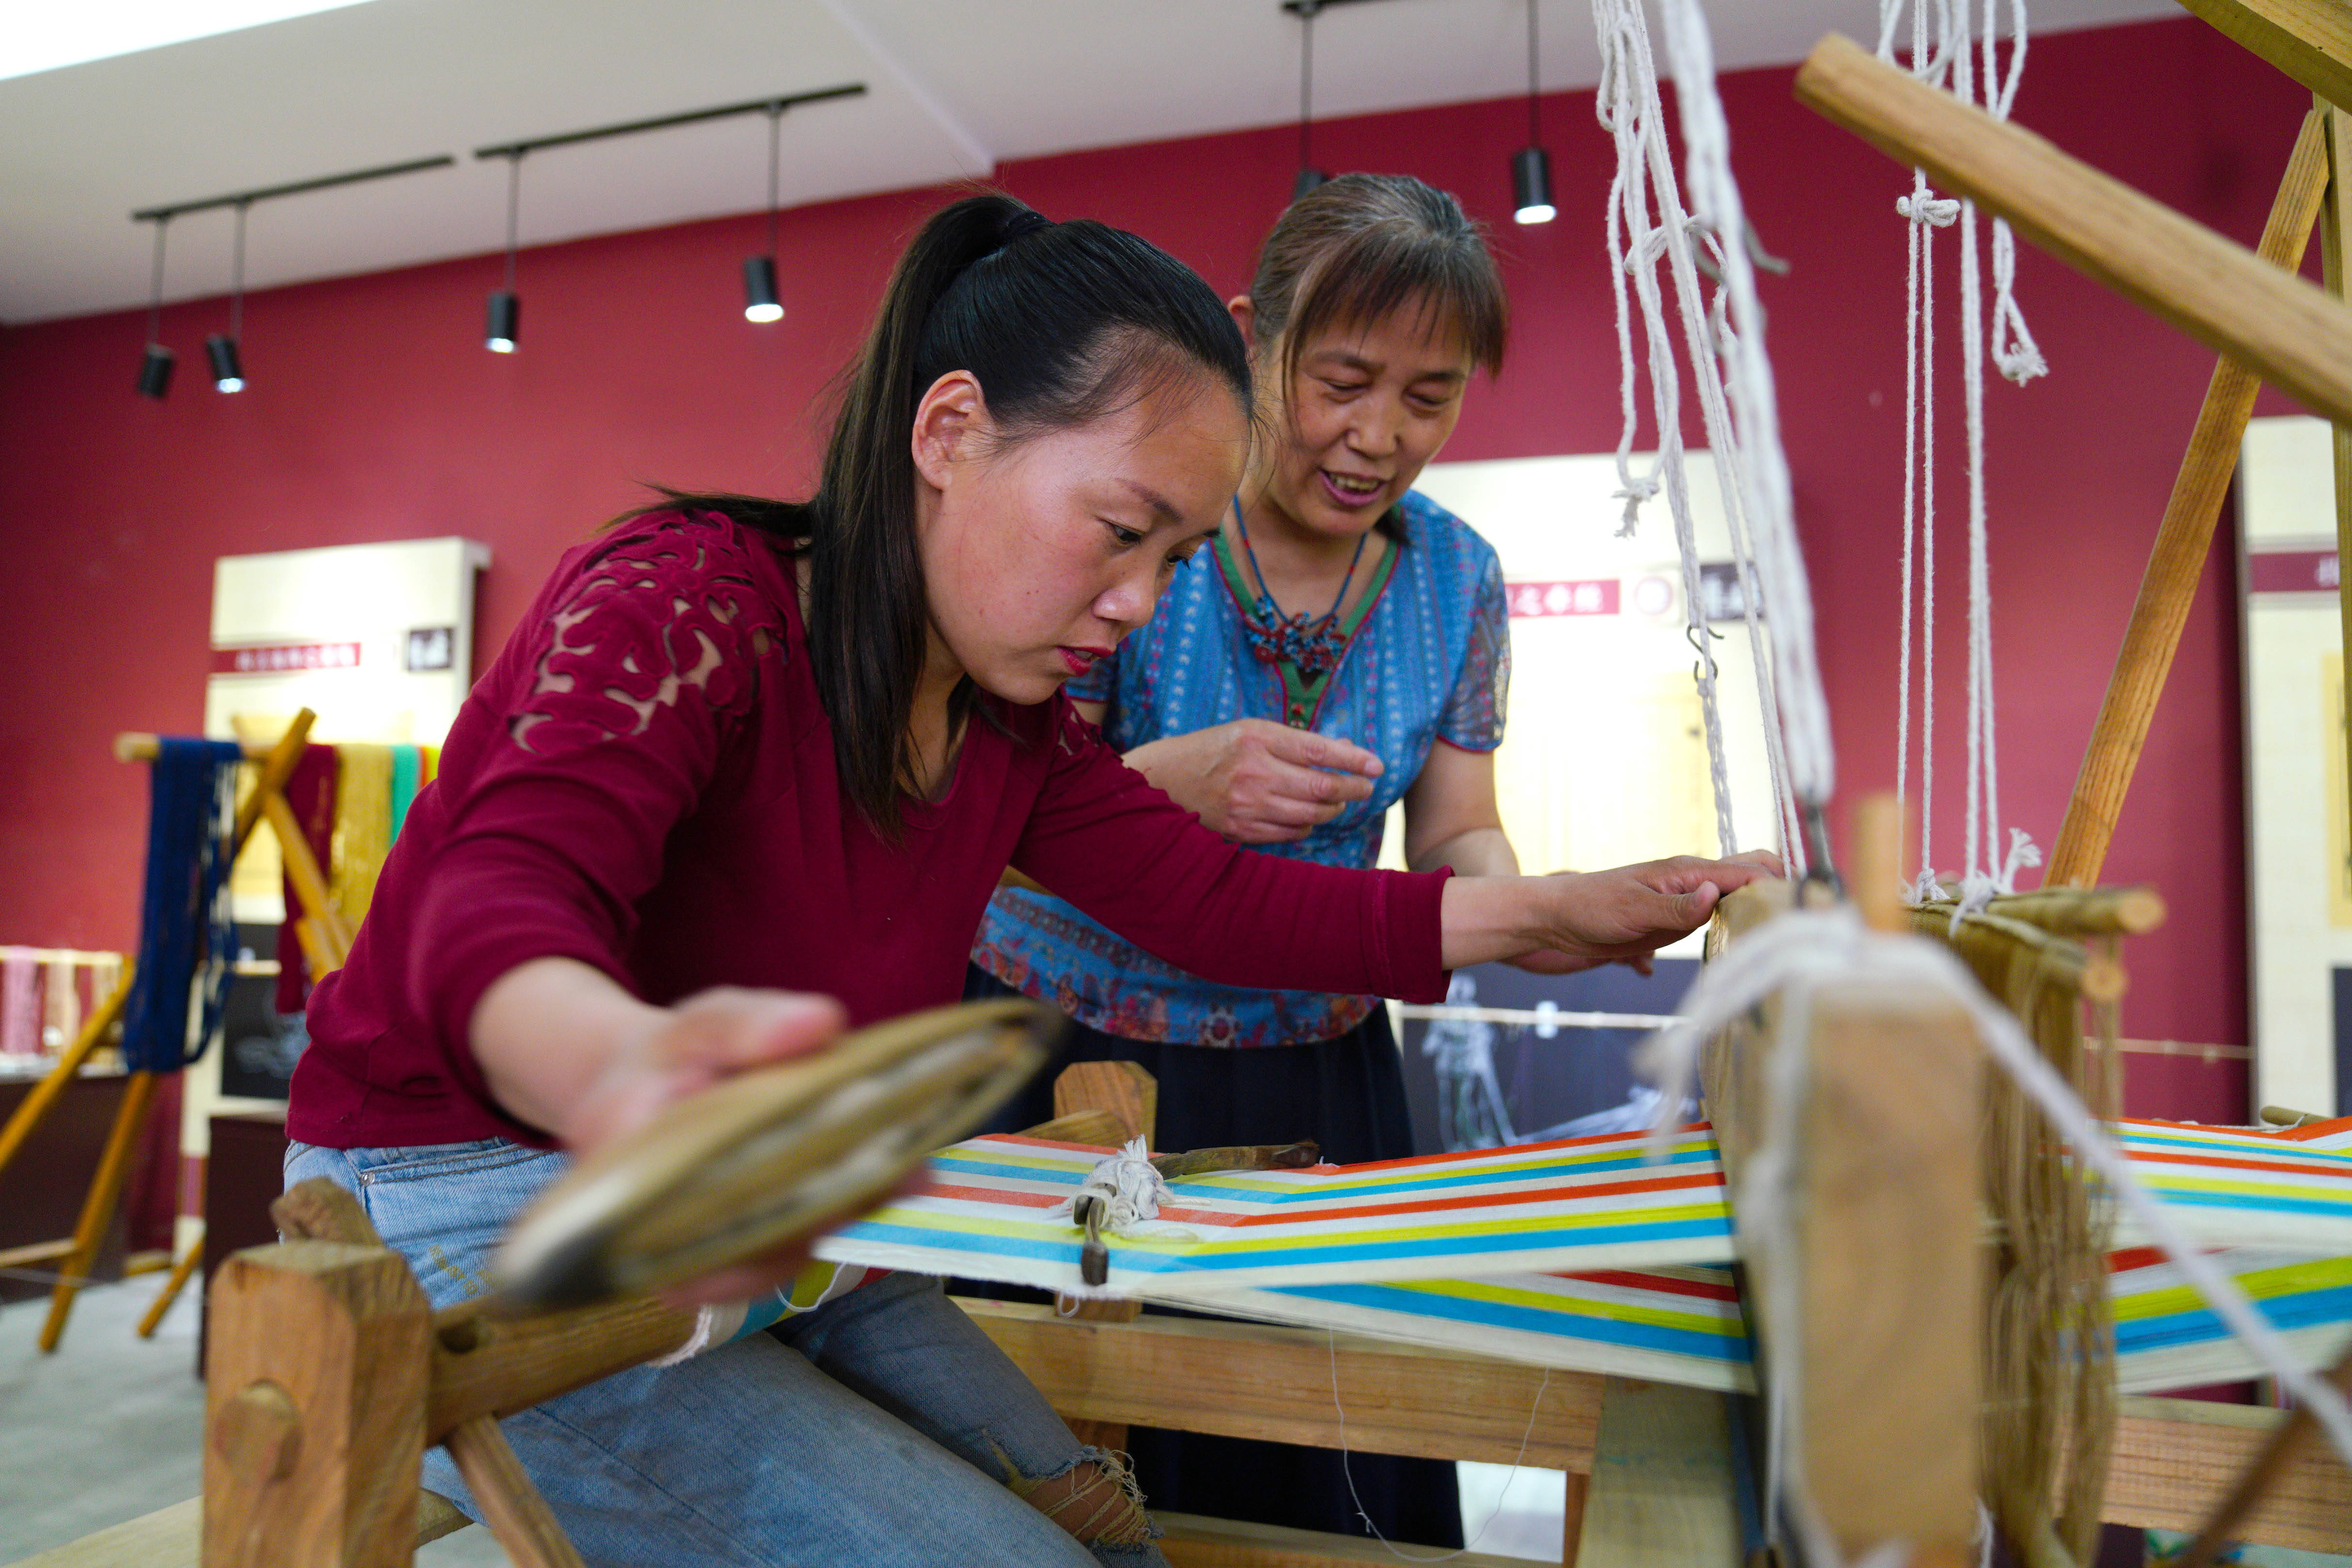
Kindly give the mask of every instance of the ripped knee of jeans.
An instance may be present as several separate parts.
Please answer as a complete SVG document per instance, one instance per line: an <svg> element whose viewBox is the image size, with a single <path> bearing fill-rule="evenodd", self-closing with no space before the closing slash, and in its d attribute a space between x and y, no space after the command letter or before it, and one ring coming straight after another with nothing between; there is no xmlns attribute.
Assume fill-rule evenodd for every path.
<svg viewBox="0 0 2352 1568"><path fill-rule="evenodd" d="M1136 1546L1158 1538L1161 1532L1146 1511L1144 1498L1133 1474L1129 1455L1092 1447L1083 1448L1070 1464L1052 1475L1033 1478L1024 1473L992 1437L989 1443L1009 1489L1084 1545Z"/></svg>

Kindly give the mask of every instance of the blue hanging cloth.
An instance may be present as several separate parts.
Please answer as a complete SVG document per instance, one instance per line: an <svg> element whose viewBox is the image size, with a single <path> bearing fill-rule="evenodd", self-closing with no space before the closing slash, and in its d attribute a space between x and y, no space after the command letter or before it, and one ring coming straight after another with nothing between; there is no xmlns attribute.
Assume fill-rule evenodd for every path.
<svg viewBox="0 0 2352 1568"><path fill-rule="evenodd" d="M131 991L126 1008L122 1051L131 1071L176 1072L200 1057L218 1030L236 941L228 892L239 747L236 743L164 738L152 768L151 808L140 941ZM191 988L201 985L200 1024L191 1048L188 1027Z"/></svg>

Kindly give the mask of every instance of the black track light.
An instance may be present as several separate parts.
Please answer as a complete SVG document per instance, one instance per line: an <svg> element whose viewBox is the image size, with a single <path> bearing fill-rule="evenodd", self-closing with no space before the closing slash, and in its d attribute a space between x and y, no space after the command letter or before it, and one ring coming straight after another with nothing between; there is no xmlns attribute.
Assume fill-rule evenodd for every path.
<svg viewBox="0 0 2352 1568"><path fill-rule="evenodd" d="M206 337L205 346L215 390L224 393L234 393L244 390L245 384L236 340L233 335L211 334Z"/></svg>
<svg viewBox="0 0 2352 1568"><path fill-rule="evenodd" d="M509 183L504 278L503 287L488 297L485 345L492 352L509 354L515 352L519 340L520 299L515 290L518 235L520 171L524 151L519 149L506 152L509 164Z"/></svg>
<svg viewBox="0 0 2352 1568"><path fill-rule="evenodd" d="M141 395L158 401L164 399L168 392L175 364L175 356L173 350L158 342L149 341L137 382L137 390Z"/></svg>
<svg viewBox="0 0 2352 1568"><path fill-rule="evenodd" d="M1523 225L1551 222L1557 213L1552 199L1548 152L1541 147L1531 145L1520 150L1513 158L1513 178L1515 196L1515 220Z"/></svg>
<svg viewBox="0 0 2352 1568"><path fill-rule="evenodd" d="M785 105L781 99L767 108L769 136L767 231L766 253L746 259L742 266L745 302L743 315L748 321L765 324L781 320L785 314L779 297L775 259L778 223L780 152L780 127Z"/></svg>
<svg viewBox="0 0 2352 1568"><path fill-rule="evenodd" d="M775 263L771 256L759 256L746 259L742 265L745 302L743 313L747 320L758 323L774 322L782 319L785 311L778 299Z"/></svg>
<svg viewBox="0 0 2352 1568"><path fill-rule="evenodd" d="M518 296L511 289L502 289L490 294L488 300L485 344L492 352L511 353L515 351L519 339L519 322L520 304Z"/></svg>
<svg viewBox="0 0 2352 1568"><path fill-rule="evenodd" d="M1528 0L1528 143L1513 156L1514 220L1523 225L1548 223L1555 217L1548 153L1541 148L1539 131L1539 61L1538 30L1538 0Z"/></svg>
<svg viewBox="0 0 2352 1568"><path fill-rule="evenodd" d="M1329 181L1331 176L1327 172L1312 167L1301 166L1295 180L1291 198L1294 202Z"/></svg>
<svg viewBox="0 0 2352 1568"><path fill-rule="evenodd" d="M175 364L175 353L160 342L160 319L166 232L170 219L168 214L154 217L155 234L151 276L151 300L148 340L136 387L140 394L159 402L166 397Z"/></svg>
<svg viewBox="0 0 2352 1568"><path fill-rule="evenodd" d="M242 392L246 385L239 351L242 322L242 289L247 204L239 202L236 209L230 330L226 334L208 334L205 346L215 390L223 394Z"/></svg>

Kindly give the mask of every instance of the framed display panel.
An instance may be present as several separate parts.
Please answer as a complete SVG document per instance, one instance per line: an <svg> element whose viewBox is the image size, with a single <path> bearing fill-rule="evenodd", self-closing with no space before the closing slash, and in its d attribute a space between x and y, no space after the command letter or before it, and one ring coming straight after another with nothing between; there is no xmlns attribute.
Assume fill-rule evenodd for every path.
<svg viewBox="0 0 2352 1568"><path fill-rule="evenodd" d="M2347 794L2345 713L2332 441L2329 424L2316 418L2256 418L2248 428L2238 473L2252 1027L2254 1101L2327 1114L2352 1113L2352 803Z"/></svg>
<svg viewBox="0 0 2352 1568"><path fill-rule="evenodd" d="M226 557L215 560L205 734L217 739L274 740L302 706L317 713L314 741L437 745L444 738L471 684L476 581L491 559L488 547L465 538L443 538ZM279 857L274 835L257 832L236 867L231 889L239 921L274 923L283 917Z"/></svg>
<svg viewBox="0 0 2352 1568"><path fill-rule="evenodd" d="M1613 456L1600 454L1431 465L1415 487L1461 517L1496 548L1510 599L1512 675L1507 735L1496 758L1498 804L1522 864L1529 872L1606 867L1677 853L1715 853L1717 846L1711 787L1673 523L1663 497L1645 504L1636 533L1619 538L1623 508ZM1778 847L1753 652L1739 608L1727 521L1706 453L1688 454L1691 502L1714 629L1718 695L1740 847ZM1402 819L1391 821L1384 850L1390 864L1402 864ZM1697 937L1669 951L1697 957Z"/></svg>

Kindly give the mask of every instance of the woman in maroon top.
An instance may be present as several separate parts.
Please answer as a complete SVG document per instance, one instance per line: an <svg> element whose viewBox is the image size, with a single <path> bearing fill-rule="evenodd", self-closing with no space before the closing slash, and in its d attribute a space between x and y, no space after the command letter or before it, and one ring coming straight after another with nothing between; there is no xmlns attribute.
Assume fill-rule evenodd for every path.
<svg viewBox="0 0 2352 1568"><path fill-rule="evenodd" d="M1692 930L1755 866L1685 860L1581 876L1517 879L1364 872L1270 858L1227 844L1120 763L1059 690L1148 618L1171 570L1216 531L1251 442L1248 361L1238 329L1200 278L1142 240L1089 221L1054 225L1006 197L978 196L936 214L900 259L828 443L816 497L803 504L681 497L569 553L466 705L388 862L348 965L317 988L289 1110L289 1181L325 1174L351 1186L439 1305L480 1291L483 1262L510 1217L566 1163L720 1077L822 1046L843 1028L957 998L974 931L1001 872L1014 864L1150 952L1226 983L1439 999L1450 967L1548 948L1594 961L1643 954ZM1114 1458L1084 1448L931 1281L898 1275L678 1366L637 1368L508 1421L516 1449L592 1563L1158 1563L1151 1529ZM740 1301L791 1271L786 1259L701 1282L697 1299ZM437 1450L425 1483L473 1506Z"/></svg>

